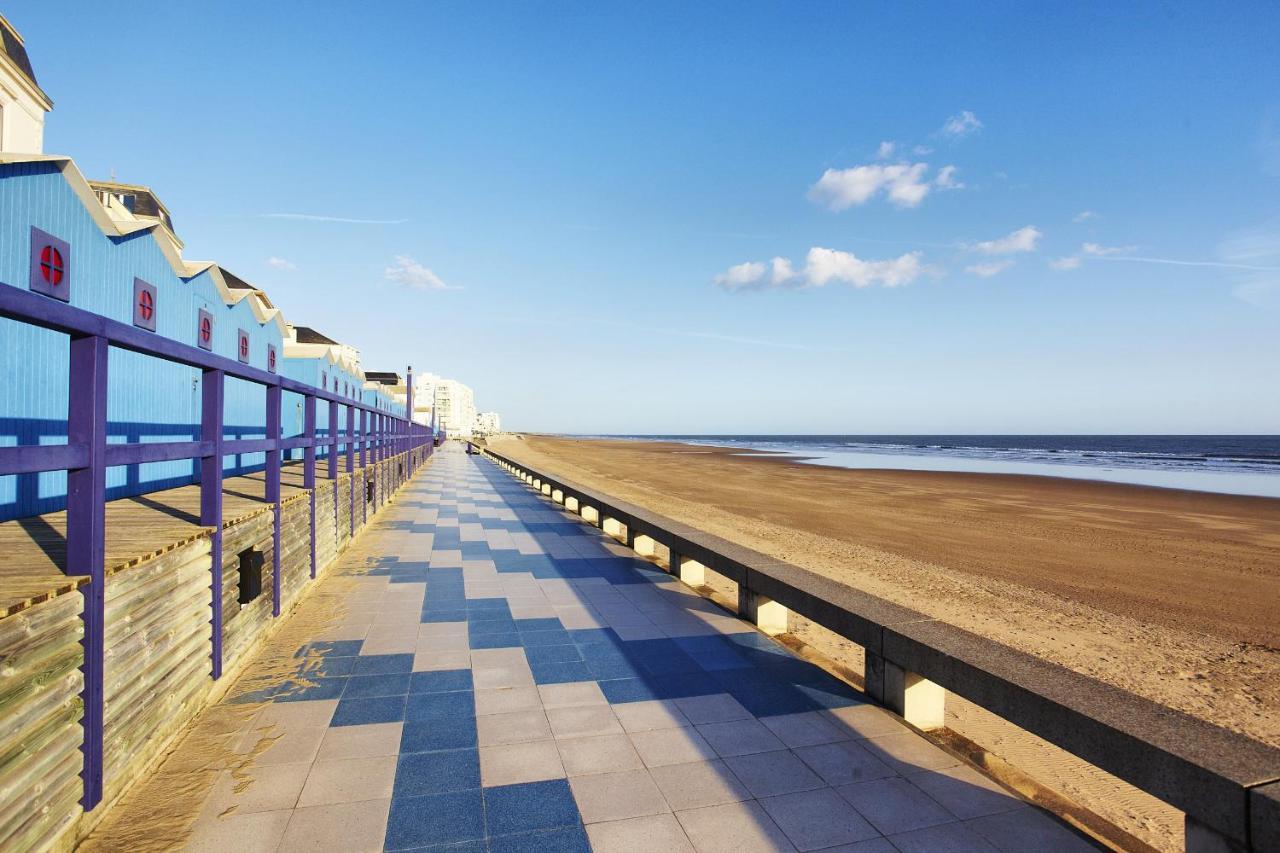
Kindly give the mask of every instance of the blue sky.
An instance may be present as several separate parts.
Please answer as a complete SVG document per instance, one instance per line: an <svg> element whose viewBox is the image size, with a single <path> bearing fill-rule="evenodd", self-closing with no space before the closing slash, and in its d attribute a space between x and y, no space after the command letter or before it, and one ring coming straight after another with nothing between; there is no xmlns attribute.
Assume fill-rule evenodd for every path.
<svg viewBox="0 0 1280 853"><path fill-rule="evenodd" d="M1280 432L1280 18L1276 4L1003 4L651 3L375 4L334 12L322 4L91 4L44 1L7 4L55 108L46 125L46 151L72 155L87 175L150 184L171 209L188 258L216 260L265 289L291 320L361 347L367 369L424 368L471 383L482 408L499 410L512 429L585 432L1019 433L1024 432Z"/></svg>

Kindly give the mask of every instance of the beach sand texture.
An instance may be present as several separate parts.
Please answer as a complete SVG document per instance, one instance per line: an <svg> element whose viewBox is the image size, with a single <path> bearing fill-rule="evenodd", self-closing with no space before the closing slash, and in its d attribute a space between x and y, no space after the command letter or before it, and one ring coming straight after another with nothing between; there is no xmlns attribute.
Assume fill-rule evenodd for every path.
<svg viewBox="0 0 1280 853"><path fill-rule="evenodd" d="M835 469L726 449L676 443L526 436L496 440L495 451L812 570L1156 701L1280 748L1280 501L1063 479L1001 475ZM954 696L947 704L951 727L1158 849L1181 849L1181 826L1177 813L1137 791L1117 791L1115 781ZM796 634L857 672L861 665L861 650L800 619Z"/></svg>

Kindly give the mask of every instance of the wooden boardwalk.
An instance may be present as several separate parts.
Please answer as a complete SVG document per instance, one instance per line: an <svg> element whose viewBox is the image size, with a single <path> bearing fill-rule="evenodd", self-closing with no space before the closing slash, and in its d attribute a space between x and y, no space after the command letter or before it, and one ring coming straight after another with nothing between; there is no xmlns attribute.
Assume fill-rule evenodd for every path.
<svg viewBox="0 0 1280 853"><path fill-rule="evenodd" d="M0 618L75 589L88 581L87 568L66 567L66 512L62 511L0 523ZM108 575L188 543L210 532L199 523L200 485L189 485L108 502L106 506L105 570ZM271 510L264 498L265 478L263 471L225 479L223 491L223 527ZM302 487L302 463L296 462L282 466L282 501L305 491Z"/></svg>

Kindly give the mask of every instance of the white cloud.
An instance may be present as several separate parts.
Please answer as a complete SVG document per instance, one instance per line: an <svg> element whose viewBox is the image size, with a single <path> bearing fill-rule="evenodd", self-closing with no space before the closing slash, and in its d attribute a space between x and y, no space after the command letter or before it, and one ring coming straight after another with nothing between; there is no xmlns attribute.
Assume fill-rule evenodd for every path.
<svg viewBox="0 0 1280 853"><path fill-rule="evenodd" d="M1076 256L1068 256L1054 259L1049 262L1050 267L1058 271L1066 271L1078 268L1082 262L1080 257Z"/></svg>
<svg viewBox="0 0 1280 853"><path fill-rule="evenodd" d="M1097 213L1091 210L1084 210L1074 216L1071 220L1075 223L1082 223L1097 217Z"/></svg>
<svg viewBox="0 0 1280 853"><path fill-rule="evenodd" d="M876 284L893 287L909 283L919 276L923 270L919 252L911 252L894 259L875 261L864 260L851 253L814 246L808 252L804 274L810 286L821 287L832 281L844 282L858 288L863 288Z"/></svg>
<svg viewBox="0 0 1280 853"><path fill-rule="evenodd" d="M798 277L798 272L794 269L790 260L782 257L774 257L771 262L770 284L774 286L780 286L792 281Z"/></svg>
<svg viewBox="0 0 1280 853"><path fill-rule="evenodd" d="M966 272L985 278L994 276L1014 266L1015 261L1007 259L997 261L985 262L969 266L965 268Z"/></svg>
<svg viewBox="0 0 1280 853"><path fill-rule="evenodd" d="M435 273L408 256L396 256L394 264L386 268L384 272L385 279L394 283L421 290L437 290L450 289Z"/></svg>
<svg viewBox="0 0 1280 853"><path fill-rule="evenodd" d="M953 165L948 165L940 169L934 180L935 185L941 189L948 190L956 190L965 188L965 183L956 180L955 175L957 168Z"/></svg>
<svg viewBox="0 0 1280 853"><path fill-rule="evenodd" d="M1034 251L1043 235L1041 231L1035 227L1029 225L1015 231L1001 238L977 243L973 248L985 254L1000 255Z"/></svg>
<svg viewBox="0 0 1280 853"><path fill-rule="evenodd" d="M888 159L893 157L896 147L895 143L891 141L882 141L878 147L877 156L880 159Z"/></svg>
<svg viewBox="0 0 1280 853"><path fill-rule="evenodd" d="M724 273L715 276L714 282L723 288L732 291L753 288L759 286L765 274L765 264L761 262L746 262L732 266Z"/></svg>
<svg viewBox="0 0 1280 853"><path fill-rule="evenodd" d="M929 166L925 163L908 164L900 163L863 165L841 170L827 169L809 191L808 196L814 202L824 204L834 211L840 211L850 207L863 204L883 190L890 202L900 207L916 207L929 192L930 185L922 179Z"/></svg>
<svg viewBox="0 0 1280 853"><path fill-rule="evenodd" d="M268 258L265 262L267 266L277 270L286 271L297 271L297 266L292 262L282 258L273 256Z"/></svg>
<svg viewBox="0 0 1280 853"><path fill-rule="evenodd" d="M925 156L933 153L933 149L924 145L917 145L912 148L913 153L919 156Z"/></svg>
<svg viewBox="0 0 1280 853"><path fill-rule="evenodd" d="M268 213L259 215L263 218L267 218L291 220L353 224L367 224L386 225L403 224L409 220L404 219L386 220L350 218L334 216L293 213Z"/></svg>
<svg viewBox="0 0 1280 853"><path fill-rule="evenodd" d="M822 287L832 282L846 283L860 289L878 284L887 287L894 287L910 283L926 271L919 252L912 252L887 260L865 260L851 253L820 247L812 247L807 254L804 268L798 271L789 259L777 256L770 261L767 279L765 263L749 262L736 265L714 278L714 283L731 292L764 288L797 289Z"/></svg>
<svg viewBox="0 0 1280 853"><path fill-rule="evenodd" d="M965 110L960 113L949 118L944 124L940 131L943 135L955 138L962 138L976 132L982 128L983 124L970 110Z"/></svg>
<svg viewBox="0 0 1280 853"><path fill-rule="evenodd" d="M1104 246L1097 243L1087 242L1082 244L1081 251L1083 254L1096 257L1101 257L1127 254L1135 250L1136 246L1110 247Z"/></svg>

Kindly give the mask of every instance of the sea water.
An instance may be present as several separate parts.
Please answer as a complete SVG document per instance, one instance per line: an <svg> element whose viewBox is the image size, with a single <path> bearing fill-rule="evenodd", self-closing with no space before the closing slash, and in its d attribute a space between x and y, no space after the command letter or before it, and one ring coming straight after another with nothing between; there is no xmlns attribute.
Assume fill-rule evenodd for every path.
<svg viewBox="0 0 1280 853"><path fill-rule="evenodd" d="M859 469L885 469L1013 474L1064 477L1233 494L1280 497L1280 435L1116 435L1112 436L986 435L633 435L606 437L679 441L687 443L784 454L810 464Z"/></svg>

